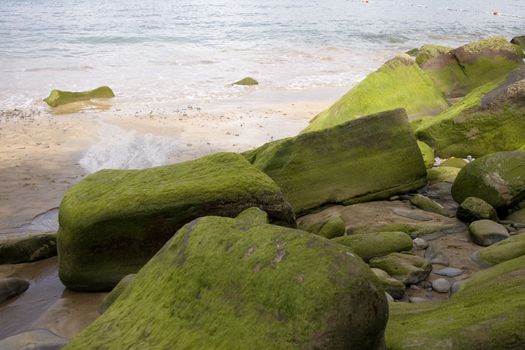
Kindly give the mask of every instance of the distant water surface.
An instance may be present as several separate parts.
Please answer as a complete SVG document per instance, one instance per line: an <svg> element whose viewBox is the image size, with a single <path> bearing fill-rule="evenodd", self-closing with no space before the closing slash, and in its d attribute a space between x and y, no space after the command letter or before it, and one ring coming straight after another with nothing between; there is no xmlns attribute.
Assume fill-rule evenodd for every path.
<svg viewBox="0 0 525 350"><path fill-rule="evenodd" d="M138 113L146 108L162 108L179 104L231 101L257 96L270 100L292 94L296 99L316 97L302 92L326 88L341 93L394 54L427 43L458 45L490 35L499 34L511 37L525 32L525 1L509 0L369 0L368 4L361 1L254 0L122 0L102 1L68 0L1 0L0 5L0 112L15 108L45 108L40 100L53 88L81 90L103 85L110 85L119 96L117 102ZM257 78L261 84L257 89L234 87L227 84L248 75Z"/></svg>

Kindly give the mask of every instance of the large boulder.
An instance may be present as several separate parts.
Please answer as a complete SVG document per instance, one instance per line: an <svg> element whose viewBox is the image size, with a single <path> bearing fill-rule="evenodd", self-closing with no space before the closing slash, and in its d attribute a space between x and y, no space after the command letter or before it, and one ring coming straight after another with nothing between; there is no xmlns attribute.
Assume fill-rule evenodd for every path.
<svg viewBox="0 0 525 350"><path fill-rule="evenodd" d="M498 222L499 220L496 210L489 204L483 200L479 198L473 197L467 197L459 206L457 210L457 218L467 223L470 223L474 221L486 219Z"/></svg>
<svg viewBox="0 0 525 350"><path fill-rule="evenodd" d="M49 96L43 100L50 106L55 107L74 102L83 101L92 99L97 98L111 98L115 96L113 92L108 86L102 86L95 89L87 91L79 92L74 92L58 90L55 89L51 91Z"/></svg>
<svg viewBox="0 0 525 350"><path fill-rule="evenodd" d="M337 101L328 109L314 117L305 131L312 131L330 127L353 119L387 110L398 108L405 108L410 116L425 115L430 115L438 113L448 107L448 103L439 89L409 55L404 55L393 58L377 70L369 75Z"/></svg>
<svg viewBox="0 0 525 350"><path fill-rule="evenodd" d="M296 213L303 213L327 204L336 203L348 204L388 198L393 195L417 189L426 184L426 169L419 149L404 110L399 109L365 117L328 129L312 132L266 144L259 148L245 153L246 158L254 165L270 176L281 188L284 194L293 207Z"/></svg>
<svg viewBox="0 0 525 350"><path fill-rule="evenodd" d="M89 176L70 188L63 198L59 213L60 228L58 233L59 271L60 280L69 288L76 290L110 290L126 275L138 271L178 229L195 218L206 215L235 216L245 209L255 206L268 212L273 223L295 226L294 214L291 207L284 199L280 189L269 177L249 164L242 155L231 153L220 153L192 161L142 170L103 170Z"/></svg>
<svg viewBox="0 0 525 350"><path fill-rule="evenodd" d="M503 211L508 207L515 205L525 199L525 151L513 151L511 152L498 152L475 160L463 168L458 175L452 187L452 196L456 202L461 203L468 197L475 197L480 198L492 206L497 210Z"/></svg>
<svg viewBox="0 0 525 350"><path fill-rule="evenodd" d="M388 309L384 291L376 286L377 281L370 269L345 247L318 236L302 231L248 220L219 217L204 217L187 224L139 271L135 280L105 313L69 344L65 349L175 349L384 349L383 332L387 319Z"/></svg>
<svg viewBox="0 0 525 350"><path fill-rule="evenodd" d="M525 256L524 256L475 273L449 300L417 304L401 303L390 304L390 315L386 335L387 348L398 350L419 349L436 350L475 349L525 349L525 282Z"/></svg>
<svg viewBox="0 0 525 350"><path fill-rule="evenodd" d="M56 233L48 233L46 234L42 234L32 235L19 239L0 241L0 264L12 264L30 262L56 256L57 252L56 241Z"/></svg>
<svg viewBox="0 0 525 350"><path fill-rule="evenodd" d="M515 150L525 145L525 67L520 67L510 74L508 78L492 81L475 89L461 100L442 113L435 117L425 119L416 125L416 134L418 138L431 146L439 157L446 158L453 156L464 158L470 155L478 157L499 151Z"/></svg>
<svg viewBox="0 0 525 350"><path fill-rule="evenodd" d="M368 261L373 258L383 256L395 252L409 251L413 248L412 238L407 234L403 232L377 232L379 233L363 234L356 234L339 237L332 240L338 243L347 246L357 255L361 257L363 260Z"/></svg>

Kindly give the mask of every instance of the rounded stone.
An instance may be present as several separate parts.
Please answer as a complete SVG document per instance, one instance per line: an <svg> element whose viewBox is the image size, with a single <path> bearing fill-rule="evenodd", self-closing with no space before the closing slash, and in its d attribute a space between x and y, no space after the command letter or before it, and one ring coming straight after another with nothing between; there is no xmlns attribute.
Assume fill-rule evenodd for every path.
<svg viewBox="0 0 525 350"><path fill-rule="evenodd" d="M451 285L449 281L443 278L439 278L433 281L432 282L432 289L437 292L440 293L447 293L450 291Z"/></svg>
<svg viewBox="0 0 525 350"><path fill-rule="evenodd" d="M505 239L510 236L506 228L502 225L497 223L490 220L479 220L470 224L469 228L470 236L473 242L479 245L484 246L488 246Z"/></svg>

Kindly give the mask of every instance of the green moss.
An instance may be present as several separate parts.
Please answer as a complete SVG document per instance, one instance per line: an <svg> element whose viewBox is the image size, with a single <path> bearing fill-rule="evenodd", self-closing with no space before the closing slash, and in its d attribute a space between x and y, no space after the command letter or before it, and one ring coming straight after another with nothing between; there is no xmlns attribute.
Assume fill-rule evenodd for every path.
<svg viewBox="0 0 525 350"><path fill-rule="evenodd" d="M341 216L342 215L327 215L329 216L322 217L321 220L316 221L306 220L298 220L298 228L311 233L316 234L329 239L341 236L345 234L346 228L345 223Z"/></svg>
<svg viewBox="0 0 525 350"><path fill-rule="evenodd" d="M525 285L522 281L525 277L525 256L476 273L468 280L464 287L447 301L418 304L398 303L390 305L391 314L386 333L387 349L392 350L417 349L440 350L467 349L489 349L497 350L520 349L525 347Z"/></svg>
<svg viewBox="0 0 525 350"><path fill-rule="evenodd" d="M420 67L407 56L400 56L386 63L375 72L371 73L362 81L348 92L327 110L316 116L305 131L312 131L327 128L363 116L387 110L398 108L405 108L410 116L417 115L435 114L448 107L448 103L429 77L422 71Z"/></svg>
<svg viewBox="0 0 525 350"><path fill-rule="evenodd" d="M507 217L506 220L512 221L518 223L525 224L525 207L521 208L522 209L517 210ZM522 207L524 203L522 203Z"/></svg>
<svg viewBox="0 0 525 350"><path fill-rule="evenodd" d="M294 226L295 222L292 208L284 199L280 189L270 178L252 166L240 155L232 153L220 153L192 161L142 170L103 170L89 176L70 188L63 198L59 213L60 229L58 233L59 273L61 280L68 288L80 290L109 290L125 275L136 272L184 224L198 217L210 214L225 216L235 216L246 208L257 207L267 211L273 222Z"/></svg>
<svg viewBox="0 0 525 350"><path fill-rule="evenodd" d="M369 268L345 247L320 237L299 230L264 224L248 225L244 220L216 217L204 217L184 226L137 275L136 279L103 315L67 345L65 349L99 350L152 349L346 349L358 346L365 349L383 349L382 333L387 319L388 306L382 289L375 286L376 280Z"/></svg>
<svg viewBox="0 0 525 350"><path fill-rule="evenodd" d="M506 261L520 257L525 255L525 233L521 233L501 241L497 243L482 249L476 253L477 258L484 264L493 265L499 264Z"/></svg>
<svg viewBox="0 0 525 350"><path fill-rule="evenodd" d="M427 223L393 223L391 224L375 224L371 225L354 227L352 230L352 234L356 235L365 234L372 234L380 232L403 232L414 238L428 236L434 234L447 234L461 232L466 229L463 225Z"/></svg>
<svg viewBox="0 0 525 350"><path fill-rule="evenodd" d="M405 287L404 283L396 279L391 277L388 273L380 269L372 268L372 270L378 279L380 284L385 290L389 294L396 299L401 299L405 292Z"/></svg>
<svg viewBox="0 0 525 350"><path fill-rule="evenodd" d="M383 256L395 252L408 251L412 249L412 240L410 236L403 232L377 232L379 233L365 234L356 234L335 238L333 241L348 247L356 254L366 261L370 260L371 258Z"/></svg>
<svg viewBox="0 0 525 350"><path fill-rule="evenodd" d="M459 158L452 157L442 162L439 166L450 167L455 167L460 169L469 163L466 160Z"/></svg>
<svg viewBox="0 0 525 350"><path fill-rule="evenodd" d="M448 210L438 203L429 198L419 194L416 194L410 198L410 202L415 206L423 210L439 214L445 216L449 217L451 216Z"/></svg>
<svg viewBox="0 0 525 350"><path fill-rule="evenodd" d="M419 50L416 59L416 63L421 66L422 65L427 62L431 59L435 58L441 55L449 53L452 49L452 48L444 46L436 45L423 45Z"/></svg>
<svg viewBox="0 0 525 350"><path fill-rule="evenodd" d="M424 162L427 169L432 168L433 165L435 160L435 157L433 149L425 143L421 141L417 141L418 146L423 157Z"/></svg>
<svg viewBox="0 0 525 350"><path fill-rule="evenodd" d="M499 221L497 213L495 209L489 204L483 200L479 198L473 197L468 197L462 202L458 208L457 213L457 218L465 222L470 223L474 221L485 219L491 220L497 222Z"/></svg>
<svg viewBox="0 0 525 350"><path fill-rule="evenodd" d="M246 77L232 84L236 85L249 86L258 85L258 81L250 77Z"/></svg>
<svg viewBox="0 0 525 350"><path fill-rule="evenodd" d="M453 183L458 174L461 169L454 167L434 167L427 170L427 179L430 184L438 183L443 182Z"/></svg>
<svg viewBox="0 0 525 350"><path fill-rule="evenodd" d="M392 253L385 256L372 258L369 263L370 267L383 270L394 278L399 280L407 285L418 283L426 279L432 270L432 264L428 261L418 256L404 253Z"/></svg>
<svg viewBox="0 0 525 350"><path fill-rule="evenodd" d="M56 233L49 233L45 234L33 235L32 236L18 240L0 241L0 264L8 264L27 263L51 257L57 255L56 237Z"/></svg>
<svg viewBox="0 0 525 350"><path fill-rule="evenodd" d="M105 296L103 301L99 308L99 311L102 315L115 301L115 300L121 296L129 285L135 280L137 274L130 274L122 278L109 294Z"/></svg>
<svg viewBox="0 0 525 350"><path fill-rule="evenodd" d="M252 164L270 176L280 187L297 214L304 213L328 204L335 203L349 204L387 198L395 194L404 193L424 186L426 182L426 170L414 136L403 110L395 110L362 118L325 130L303 134L299 136L270 143L244 154Z"/></svg>
<svg viewBox="0 0 525 350"><path fill-rule="evenodd" d="M73 92L57 90L52 90L49 96L43 100L50 106L55 107L65 104L80 101L88 100L96 98L109 98L114 97L114 93L108 86L102 86L95 89L89 91L79 92Z"/></svg>

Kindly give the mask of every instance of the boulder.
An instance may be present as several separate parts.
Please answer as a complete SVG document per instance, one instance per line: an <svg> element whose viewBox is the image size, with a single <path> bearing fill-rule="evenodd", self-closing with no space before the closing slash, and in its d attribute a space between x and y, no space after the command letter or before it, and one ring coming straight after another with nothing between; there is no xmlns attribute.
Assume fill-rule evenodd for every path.
<svg viewBox="0 0 525 350"><path fill-rule="evenodd" d="M405 291L405 285L400 281L396 279L391 277L388 273L380 269L372 268L372 270L378 279L380 284L389 295L395 299L399 299L403 298Z"/></svg>
<svg viewBox="0 0 525 350"><path fill-rule="evenodd" d="M502 225L490 220L479 220L472 222L469 226L469 230L470 236L473 242L479 245L484 246L488 246L505 239L510 236L506 228Z"/></svg>
<svg viewBox="0 0 525 350"><path fill-rule="evenodd" d="M459 158L452 157L442 162L439 166L447 167L451 167L462 168L469 163L466 160Z"/></svg>
<svg viewBox="0 0 525 350"><path fill-rule="evenodd" d="M439 89L409 55L401 55L390 60L377 70L369 75L337 101L328 109L322 112L312 119L305 131L313 131L322 129L346 122L353 119L391 109L404 108L410 116L425 115L432 115L438 113L448 107L448 103Z"/></svg>
<svg viewBox="0 0 525 350"><path fill-rule="evenodd" d="M495 152L516 150L525 144L525 97L525 66L514 71L506 80L502 78L485 84L471 91L468 95L445 111L435 117L425 119L416 125L416 134L419 140L424 141L433 148L437 156L447 158L452 156L464 158L468 156L480 157Z"/></svg>
<svg viewBox="0 0 525 350"><path fill-rule="evenodd" d="M397 279L407 285L419 283L428 277L432 269L432 264L428 261L416 255L401 253L391 253L391 254L384 256L371 259L369 263L370 267L382 269L395 279Z"/></svg>
<svg viewBox="0 0 525 350"><path fill-rule="evenodd" d="M447 300L419 304L399 303L390 304L390 316L386 333L387 348L399 350L417 349L436 350L475 349L525 349L525 283L525 255L485 270L477 272L456 292Z"/></svg>
<svg viewBox="0 0 525 350"><path fill-rule="evenodd" d="M525 255L525 233L521 233L501 241L488 247L482 249L474 253L473 260L477 262L482 266L492 266Z"/></svg>
<svg viewBox="0 0 525 350"><path fill-rule="evenodd" d="M363 349L384 349L383 332L387 319L388 309L384 291L376 285L377 280L368 267L345 247L318 236L299 230L256 222L251 226L247 221L221 217L203 217L184 226L139 272L135 280L107 311L69 344L67 349L174 349Z"/></svg>
<svg viewBox="0 0 525 350"><path fill-rule="evenodd" d="M20 239L4 241L0 241L0 264L11 264L31 262L51 257L57 255L56 238L56 233L49 233L47 234L43 234L33 235Z"/></svg>
<svg viewBox="0 0 525 350"><path fill-rule="evenodd" d="M429 169L433 167L435 160L434 152L432 148L425 143L421 141L417 141L418 146L422 155L426 168Z"/></svg>
<svg viewBox="0 0 525 350"><path fill-rule="evenodd" d="M511 221L516 223L523 224L525 225L525 207L514 212L508 216L507 215L506 221Z"/></svg>
<svg viewBox="0 0 525 350"><path fill-rule="evenodd" d="M366 261L368 261L372 258L387 255L394 252L410 251L413 245L411 237L407 234L403 232L377 232L379 233L363 234L355 234L336 238L332 240L348 247L356 254Z"/></svg>
<svg viewBox="0 0 525 350"><path fill-rule="evenodd" d="M302 220L298 220L298 228L304 230L308 232L322 236L329 239L337 237L344 235L346 230L345 223L341 216L342 215L335 214L331 215L322 216L319 221L313 220L308 220L308 218Z"/></svg>
<svg viewBox="0 0 525 350"><path fill-rule="evenodd" d="M525 50L525 35L523 36L518 36L514 37L511 41L512 44L520 46L521 48Z"/></svg>
<svg viewBox="0 0 525 350"><path fill-rule="evenodd" d="M451 216L449 211L440 204L425 196L417 194L410 198L410 202L415 206L423 210L436 213L447 217Z"/></svg>
<svg viewBox="0 0 525 350"><path fill-rule="evenodd" d="M0 349L5 350L58 350L63 348L67 344L67 340L45 329L36 329L17 334L4 339L0 340Z"/></svg>
<svg viewBox="0 0 525 350"><path fill-rule="evenodd" d="M246 77L232 84L234 85L251 86L260 84L258 82L258 81L250 77Z"/></svg>
<svg viewBox="0 0 525 350"><path fill-rule="evenodd" d="M130 274L122 278L119 282L108 295L106 295L102 303L99 307L99 313L102 314L114 303L116 299L122 295L125 290L136 278L136 274Z"/></svg>
<svg viewBox="0 0 525 350"><path fill-rule="evenodd" d="M493 207L498 211L505 211L507 207L511 207L525 199L525 152L521 151L514 151L510 152L498 152L475 160L463 168L458 175L452 187L452 196L456 202L461 203L469 197L476 197L482 199Z"/></svg>
<svg viewBox="0 0 525 350"><path fill-rule="evenodd" d="M19 278L4 278L0 280L0 304L7 300L20 294L24 292L29 288L30 284L29 282L23 279Z"/></svg>
<svg viewBox="0 0 525 350"><path fill-rule="evenodd" d="M312 132L266 144L261 147L243 154L252 164L270 176L280 187L297 214L302 214L328 204L349 204L379 199L387 199L393 195L408 192L426 185L426 170L414 136L404 110L399 109L365 117L328 129Z"/></svg>
<svg viewBox="0 0 525 350"><path fill-rule="evenodd" d="M108 86L102 86L95 89L87 91L81 92L74 92L58 90L55 89L51 91L49 96L43 100L50 106L55 107L74 102L89 100L97 98L111 98L115 96L113 92Z"/></svg>
<svg viewBox="0 0 525 350"><path fill-rule="evenodd" d="M483 200L479 198L473 197L467 197L459 206L457 210L457 218L467 223L470 223L474 221L486 219L498 222L499 221L497 213L495 209L489 204Z"/></svg>
<svg viewBox="0 0 525 350"><path fill-rule="evenodd" d="M453 183L455 180L460 170L459 168L453 167L445 167L439 166L441 167L435 167L428 169L427 174L427 178L430 184L436 184L434 183L444 182Z"/></svg>
<svg viewBox="0 0 525 350"><path fill-rule="evenodd" d="M245 209L255 206L267 211L272 222L295 227L293 210L285 200L279 187L266 175L249 164L242 155L231 153L219 153L192 161L142 170L102 170L87 177L70 188L65 195L60 206L59 215L60 228L57 236L59 257L59 276L64 285L73 290L98 291L110 290L126 275L138 271L178 229L195 218L206 215L235 216Z"/></svg>

